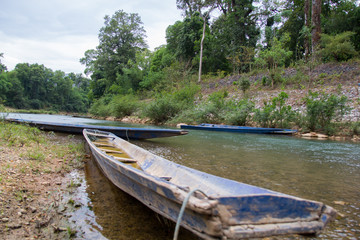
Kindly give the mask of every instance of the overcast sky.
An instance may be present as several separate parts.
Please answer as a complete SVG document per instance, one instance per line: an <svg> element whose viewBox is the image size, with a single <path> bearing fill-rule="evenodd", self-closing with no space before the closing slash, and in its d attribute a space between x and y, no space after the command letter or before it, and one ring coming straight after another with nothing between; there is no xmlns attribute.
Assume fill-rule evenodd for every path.
<svg viewBox="0 0 360 240"><path fill-rule="evenodd" d="M139 13L145 28L147 37L147 42L151 50L165 43L165 31L167 27L182 19L180 10L176 9L176 0L54 0L0 0L0 53L4 53L4 57L0 61L7 66L8 70L13 70L17 63L40 63L53 70L60 70L67 72L83 73L84 66L79 63L79 59L84 56L84 52L89 49L94 49L98 44L98 35L100 28L104 26L104 15L112 16L117 10L123 10L128 13Z"/></svg>

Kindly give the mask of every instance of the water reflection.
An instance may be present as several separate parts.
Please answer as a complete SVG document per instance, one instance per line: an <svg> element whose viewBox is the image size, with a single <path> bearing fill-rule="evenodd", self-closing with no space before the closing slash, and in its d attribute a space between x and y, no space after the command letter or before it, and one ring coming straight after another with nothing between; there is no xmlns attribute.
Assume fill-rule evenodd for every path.
<svg viewBox="0 0 360 240"><path fill-rule="evenodd" d="M83 239L134 239L155 240L172 239L175 225L159 216L134 198L120 190L105 177L99 169L94 159L90 159L85 166L85 179L86 181L85 188L80 188L76 200L82 202L82 207L75 212L70 220L76 222L77 227L81 227L77 237ZM195 240L199 238L186 230L182 230L179 235L179 239L183 239Z"/></svg>

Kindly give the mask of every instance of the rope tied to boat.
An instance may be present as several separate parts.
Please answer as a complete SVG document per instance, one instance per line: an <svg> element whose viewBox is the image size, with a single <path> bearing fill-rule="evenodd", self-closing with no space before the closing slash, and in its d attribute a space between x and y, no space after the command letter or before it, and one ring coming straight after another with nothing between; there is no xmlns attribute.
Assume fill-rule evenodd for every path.
<svg viewBox="0 0 360 240"><path fill-rule="evenodd" d="M204 196L208 197L207 196L204 192L199 189L194 189L188 193L182 204L178 217L175 228L173 240L177 240L178 238L179 231L182 218L186 208L186 206L189 200L191 195L196 192L201 192Z"/></svg>
<svg viewBox="0 0 360 240"><path fill-rule="evenodd" d="M131 141L129 140L128 131L129 129L127 127L126 132L127 141Z"/></svg>

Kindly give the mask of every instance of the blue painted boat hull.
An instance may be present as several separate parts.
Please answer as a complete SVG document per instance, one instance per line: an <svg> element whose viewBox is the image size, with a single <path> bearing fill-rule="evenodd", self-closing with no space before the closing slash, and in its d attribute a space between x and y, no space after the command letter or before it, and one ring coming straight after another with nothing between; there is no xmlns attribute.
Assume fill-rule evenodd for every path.
<svg viewBox="0 0 360 240"><path fill-rule="evenodd" d="M188 132L183 130L165 129L157 129L135 128L131 128L111 126L96 125L78 124L59 123L49 122L36 121L17 119L7 119L7 121L18 123L24 123L38 128L42 130L48 131L63 132L73 134L82 134L83 129L91 129L105 131L110 132L124 139L147 139L156 138L169 137L183 135L187 134Z"/></svg>
<svg viewBox="0 0 360 240"><path fill-rule="evenodd" d="M106 176L119 188L131 195L156 212L169 219L176 222L183 201L192 190L197 189L204 193L196 192L190 199L186 206L181 225L204 239L235 239L259 237L288 234L312 234L320 232L325 226L337 213L334 209L319 202L303 199L231 180L212 175L171 162L119 138L110 133L87 130L83 131L84 136L96 161ZM133 159L137 161L138 168L116 159L100 147L96 146L97 142L105 140L115 148L124 152Z"/></svg>
<svg viewBox="0 0 360 240"><path fill-rule="evenodd" d="M181 125L181 129L201 130L212 131L230 132L241 133L263 134L292 134L297 132L296 130L277 128L260 128L254 127L236 126L226 125L212 124L208 124L202 123L204 124L196 125Z"/></svg>

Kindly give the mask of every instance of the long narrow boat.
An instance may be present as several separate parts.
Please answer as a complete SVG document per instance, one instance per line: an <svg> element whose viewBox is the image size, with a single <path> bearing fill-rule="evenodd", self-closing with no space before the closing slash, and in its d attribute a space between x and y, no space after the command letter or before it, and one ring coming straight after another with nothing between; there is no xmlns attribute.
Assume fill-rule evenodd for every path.
<svg viewBox="0 0 360 240"><path fill-rule="evenodd" d="M209 124L203 123L199 125L181 125L181 128L184 129L204 130L211 131L233 132L240 133L245 133L264 134L292 134L298 132L295 130L290 129L274 128L261 128L255 127L237 126L225 125L213 124Z"/></svg>
<svg viewBox="0 0 360 240"><path fill-rule="evenodd" d="M18 119L5 119L10 122L21 123L25 123L31 126L33 126L46 131L64 132L74 134L82 134L83 129L90 129L106 131L110 132L118 136L125 139L147 139L156 138L169 137L183 135L187 134L188 132L184 130L168 129L164 129L132 128L111 126L97 125L75 124L52 122L35 121Z"/></svg>
<svg viewBox="0 0 360 240"><path fill-rule="evenodd" d="M153 154L110 133L84 129L83 134L95 159L106 176L119 188L136 198L154 211L171 220L176 222L179 215L183 214L181 226L205 239L237 239L289 234L315 234L321 231L325 226L337 213L334 209L319 202L299 198L208 174L175 163ZM185 211L180 214L182 205L185 201L186 206Z"/></svg>

